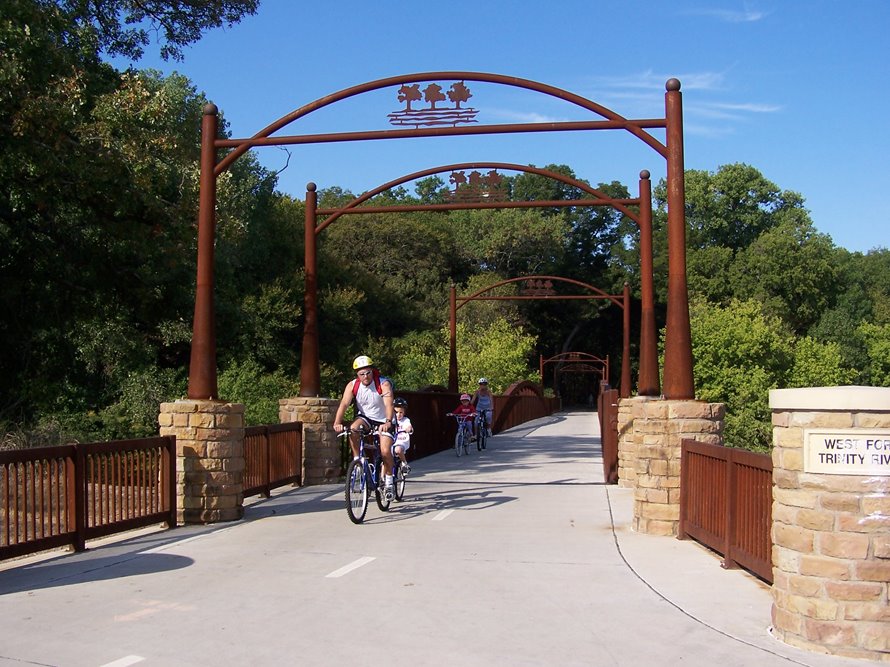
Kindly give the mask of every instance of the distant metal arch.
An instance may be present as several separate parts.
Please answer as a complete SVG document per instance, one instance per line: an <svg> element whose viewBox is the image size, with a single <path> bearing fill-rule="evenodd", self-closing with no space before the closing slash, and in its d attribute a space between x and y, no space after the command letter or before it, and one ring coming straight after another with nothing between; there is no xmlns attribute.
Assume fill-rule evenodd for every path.
<svg viewBox="0 0 890 667"><path fill-rule="evenodd" d="M598 288L574 279L557 276L533 275L499 281L465 297L456 297L456 286L451 286L449 327L450 341L449 372L449 389L457 392L456 317L457 310L468 302L475 300L521 300L606 299L623 309L623 330L622 363L620 389L622 397L630 397L630 343L629 339L630 319L630 294L629 287L626 282L620 301L617 295L610 295ZM529 295L481 296L485 293L501 286L523 281L555 281L568 283L593 292L595 296L579 295Z"/></svg>
<svg viewBox="0 0 890 667"><path fill-rule="evenodd" d="M657 340L654 309L650 173L646 170L640 171L639 198L610 198L582 181L548 169L510 163L478 161L437 166L396 178L357 197L344 206L336 208L318 208L315 183L307 184L304 233L305 264L304 319L300 380L300 396L316 396L320 387L320 370L317 291L317 236L342 215L441 210L515 208L543 206L611 206L633 219L640 231L641 320L640 331L640 356L638 390L640 395L657 395L659 391L659 374L657 362ZM375 196L398 186L430 175L463 169L499 169L537 174L577 188L596 198L567 200L520 202L478 202L381 206L359 206ZM453 339L449 373L449 386L456 392L457 373ZM329 216L319 224L317 220L319 214ZM630 384L623 381L623 391L629 391ZM638 213L627 206L639 206ZM592 287L579 281L579 286Z"/></svg>

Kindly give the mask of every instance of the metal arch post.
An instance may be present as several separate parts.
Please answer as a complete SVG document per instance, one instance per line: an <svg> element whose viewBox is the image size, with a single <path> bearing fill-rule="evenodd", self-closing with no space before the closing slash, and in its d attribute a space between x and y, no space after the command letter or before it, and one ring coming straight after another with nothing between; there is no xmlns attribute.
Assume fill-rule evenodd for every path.
<svg viewBox="0 0 890 667"><path fill-rule="evenodd" d="M456 287L453 283L450 288L449 299L449 391L456 393L458 390L458 370L456 348Z"/></svg>
<svg viewBox="0 0 890 667"><path fill-rule="evenodd" d="M660 394L659 372L657 354L657 338L654 308L654 284L651 185L650 174L646 169L640 172L639 191L639 217L638 224L640 231L641 309L640 340L640 361L637 393L642 396L656 396Z"/></svg>
<svg viewBox="0 0 890 667"><path fill-rule="evenodd" d="M199 194L197 266L196 288L188 388L188 398L210 400L218 398L216 359L214 289L214 252L216 193L217 183L214 171L216 160L215 142L218 129L218 108L213 104L208 104L203 108L201 143Z"/></svg>
<svg viewBox="0 0 890 667"><path fill-rule="evenodd" d="M686 269L685 190L684 171L682 101L678 79L670 79L666 84L665 104L667 124L667 162L668 256L669 263L663 394L666 399L690 400L695 398Z"/></svg>
<svg viewBox="0 0 890 667"><path fill-rule="evenodd" d="M623 293L624 304L623 309L623 339L622 364L620 388L620 398L629 398L631 394L630 390L631 384L630 357L630 289L628 283L625 281Z"/></svg>
<svg viewBox="0 0 890 667"><path fill-rule="evenodd" d="M316 184L311 182L307 184L305 208L304 233L304 279L305 283L304 296L304 326L302 347L299 397L317 397L320 392L320 368L317 305L318 300L317 289L317 240L316 236L317 210L317 197Z"/></svg>

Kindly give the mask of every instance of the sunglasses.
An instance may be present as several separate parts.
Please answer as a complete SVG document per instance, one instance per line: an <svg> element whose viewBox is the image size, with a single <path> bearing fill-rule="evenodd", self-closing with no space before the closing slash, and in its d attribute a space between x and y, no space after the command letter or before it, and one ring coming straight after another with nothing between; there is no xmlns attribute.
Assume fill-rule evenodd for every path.
<svg viewBox="0 0 890 667"><path fill-rule="evenodd" d="M372 375L372 371L368 370L364 371L360 371L357 373L359 377L367 377L371 375Z"/></svg>

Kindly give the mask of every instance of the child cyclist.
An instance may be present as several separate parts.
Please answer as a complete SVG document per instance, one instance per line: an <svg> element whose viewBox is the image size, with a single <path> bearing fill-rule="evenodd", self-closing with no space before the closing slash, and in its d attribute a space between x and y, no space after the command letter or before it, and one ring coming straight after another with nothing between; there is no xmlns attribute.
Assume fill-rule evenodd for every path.
<svg viewBox="0 0 890 667"><path fill-rule="evenodd" d="M394 424L396 433L396 437L393 447L393 452L400 459L405 474L410 473L411 469L406 458L406 452L410 447L410 437L413 432L413 427L410 420L406 415L407 401L401 398L396 398L393 403L395 418Z"/></svg>
<svg viewBox="0 0 890 667"><path fill-rule="evenodd" d="M460 395L460 404L450 413L456 416L461 416L465 422L469 422L469 428L472 436L472 440L476 440L474 424L474 418L476 414L476 408L471 402L471 396L466 393Z"/></svg>

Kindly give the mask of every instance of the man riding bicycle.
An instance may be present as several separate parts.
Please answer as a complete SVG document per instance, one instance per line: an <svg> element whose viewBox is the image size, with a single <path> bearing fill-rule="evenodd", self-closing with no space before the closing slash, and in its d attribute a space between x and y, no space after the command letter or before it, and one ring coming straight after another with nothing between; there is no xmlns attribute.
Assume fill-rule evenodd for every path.
<svg viewBox="0 0 890 667"><path fill-rule="evenodd" d="M394 416L392 383L386 378L382 377L369 356L362 355L355 358L353 365L357 377L346 384L334 421L334 430L339 434L345 428L342 422L346 411L351 403L355 402L357 416L350 426L351 432L349 438L353 458L357 458L359 450L359 428L369 431L377 427L384 470L384 493L388 501L393 499L393 464L392 445L394 437L392 425Z"/></svg>

